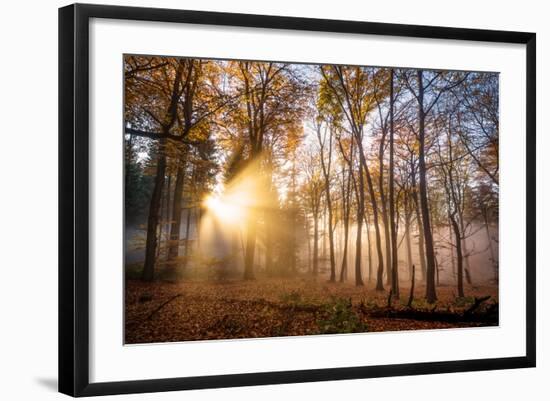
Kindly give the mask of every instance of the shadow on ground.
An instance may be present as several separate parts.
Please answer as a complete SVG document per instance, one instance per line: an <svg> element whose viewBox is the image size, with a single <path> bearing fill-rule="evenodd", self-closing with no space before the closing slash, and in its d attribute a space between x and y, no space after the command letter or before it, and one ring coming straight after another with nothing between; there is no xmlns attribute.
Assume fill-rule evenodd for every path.
<svg viewBox="0 0 550 401"><path fill-rule="evenodd" d="M57 378L35 378L35 380L38 384L47 389L51 391L57 392L58 390L58 383Z"/></svg>

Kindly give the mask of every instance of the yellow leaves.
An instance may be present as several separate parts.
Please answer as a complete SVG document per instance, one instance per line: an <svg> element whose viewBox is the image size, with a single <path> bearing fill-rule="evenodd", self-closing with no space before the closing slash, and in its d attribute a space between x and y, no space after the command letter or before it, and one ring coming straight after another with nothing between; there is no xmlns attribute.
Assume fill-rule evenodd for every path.
<svg viewBox="0 0 550 401"><path fill-rule="evenodd" d="M339 125L344 121L354 130L361 130L366 121L368 115L376 106L375 96L384 96L388 90L386 85L381 86L380 80L385 76L389 77L388 70L370 67L348 66L321 66L320 70L323 77L320 82L317 105L321 113L329 115Z"/></svg>

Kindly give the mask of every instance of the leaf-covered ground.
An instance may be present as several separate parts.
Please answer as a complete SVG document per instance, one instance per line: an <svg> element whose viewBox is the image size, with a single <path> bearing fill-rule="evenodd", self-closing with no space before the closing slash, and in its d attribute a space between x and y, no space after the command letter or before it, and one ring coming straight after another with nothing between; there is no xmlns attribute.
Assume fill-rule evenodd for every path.
<svg viewBox="0 0 550 401"><path fill-rule="evenodd" d="M164 282L145 283L137 280L126 281L125 340L127 344L183 341L305 335L318 334L410 330L481 326L497 323L432 321L389 317L379 312L388 309L388 292L376 292L371 285L356 287L351 284L337 284L303 278L289 279L261 279L254 281L227 281L223 282L201 281ZM476 297L491 296L479 309L488 308L498 301L498 288L490 286L466 287L467 298L457 299L455 287L438 287L438 302L431 306L422 300L424 286L418 286L412 306L413 310L461 314L470 308ZM401 288L401 299L392 301L391 311L412 310L406 306L409 292L408 288Z"/></svg>

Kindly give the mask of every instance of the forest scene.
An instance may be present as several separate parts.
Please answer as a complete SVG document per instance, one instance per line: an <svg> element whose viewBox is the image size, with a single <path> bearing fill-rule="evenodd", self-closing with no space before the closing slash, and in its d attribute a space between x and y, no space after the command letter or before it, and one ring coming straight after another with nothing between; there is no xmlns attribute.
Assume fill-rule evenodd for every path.
<svg viewBox="0 0 550 401"><path fill-rule="evenodd" d="M450 71L422 69L124 55L124 86L125 344L164 342L497 326L499 311L499 74L492 72Z"/></svg>

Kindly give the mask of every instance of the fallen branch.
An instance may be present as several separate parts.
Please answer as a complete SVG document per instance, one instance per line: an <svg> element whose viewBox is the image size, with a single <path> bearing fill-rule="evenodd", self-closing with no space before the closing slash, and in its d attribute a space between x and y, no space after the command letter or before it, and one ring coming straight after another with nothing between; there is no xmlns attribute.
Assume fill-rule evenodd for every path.
<svg viewBox="0 0 550 401"><path fill-rule="evenodd" d="M146 319L144 320L151 320L153 316L157 313L164 307L171 302L182 295L183 294L177 294L175 295L163 303L150 313Z"/></svg>
<svg viewBox="0 0 550 401"><path fill-rule="evenodd" d="M361 312L371 317L395 318L402 319L407 319L423 321L437 321L451 323L479 323L498 324L498 303L493 303L485 310L481 312L476 312L479 308L481 304L490 298L488 295L487 297L477 298L473 305L462 313L458 313L449 311L437 311L435 308L430 310L419 310L411 308L403 309L374 308L366 310L362 308Z"/></svg>
<svg viewBox="0 0 550 401"><path fill-rule="evenodd" d="M467 315L473 314L472 313L481 306L481 304L491 298L491 296L489 295L487 296L486 296L479 298L476 297L473 305L468 308L464 313L465 317Z"/></svg>

